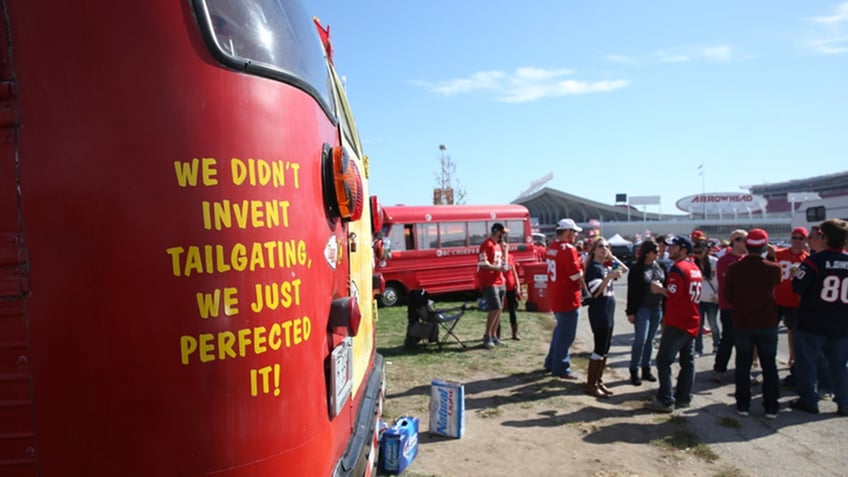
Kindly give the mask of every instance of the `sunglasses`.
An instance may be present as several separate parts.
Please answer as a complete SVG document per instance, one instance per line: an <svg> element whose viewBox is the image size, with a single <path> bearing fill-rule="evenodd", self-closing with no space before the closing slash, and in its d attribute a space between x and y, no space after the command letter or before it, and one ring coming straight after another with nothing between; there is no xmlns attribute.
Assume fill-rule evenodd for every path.
<svg viewBox="0 0 848 477"><path fill-rule="evenodd" d="M735 242L740 242L746 239L743 237L737 237L732 240Z"/></svg>
<svg viewBox="0 0 848 477"><path fill-rule="evenodd" d="M805 240L805 237L799 236L792 236L791 239L794 240L802 241Z"/></svg>

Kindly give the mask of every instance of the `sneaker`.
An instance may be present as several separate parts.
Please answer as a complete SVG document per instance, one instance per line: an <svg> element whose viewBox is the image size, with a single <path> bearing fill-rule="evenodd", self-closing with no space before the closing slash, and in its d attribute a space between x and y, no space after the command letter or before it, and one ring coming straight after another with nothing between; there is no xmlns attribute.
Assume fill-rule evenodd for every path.
<svg viewBox="0 0 848 477"><path fill-rule="evenodd" d="M803 404L800 399L796 399L790 402L790 408L796 410L807 412L813 414L819 414L819 410L817 406L812 406L814 407L808 406Z"/></svg>
<svg viewBox="0 0 848 477"><path fill-rule="evenodd" d="M506 344L497 337L493 337L492 339L492 343L497 346L506 346Z"/></svg>
<svg viewBox="0 0 848 477"><path fill-rule="evenodd" d="M720 383L722 383L724 374L723 372L716 371L711 378L713 382Z"/></svg>
<svg viewBox="0 0 848 477"><path fill-rule="evenodd" d="M736 411L737 415L745 417L749 416L750 414L748 410L737 409Z"/></svg>
<svg viewBox="0 0 848 477"><path fill-rule="evenodd" d="M674 405L676 409L683 409L692 407L690 402L676 401Z"/></svg>
<svg viewBox="0 0 848 477"><path fill-rule="evenodd" d="M483 346L487 349L492 349L496 346L495 345L491 337L487 336L484 336L483 341Z"/></svg>
<svg viewBox="0 0 848 477"><path fill-rule="evenodd" d="M769 413L771 412L766 412L764 416L767 419L771 420L775 420L777 417L778 413L777 412Z"/></svg>
<svg viewBox="0 0 848 477"><path fill-rule="evenodd" d="M566 374L560 375L559 376L560 378L566 380L579 380L580 378L575 374L571 371L570 370L565 373Z"/></svg>
<svg viewBox="0 0 848 477"><path fill-rule="evenodd" d="M759 385L761 382L759 377L752 374L750 377L750 382L752 386L755 385Z"/></svg>
<svg viewBox="0 0 848 477"><path fill-rule="evenodd" d="M660 401L655 399L645 405L645 408L651 411L666 413L670 413L674 412L675 408L675 404L666 404Z"/></svg>

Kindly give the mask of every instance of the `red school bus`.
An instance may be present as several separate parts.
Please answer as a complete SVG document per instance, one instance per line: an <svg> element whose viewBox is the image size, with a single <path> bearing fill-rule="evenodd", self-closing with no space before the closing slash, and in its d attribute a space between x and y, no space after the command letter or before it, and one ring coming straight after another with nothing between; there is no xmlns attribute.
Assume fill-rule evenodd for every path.
<svg viewBox="0 0 848 477"><path fill-rule="evenodd" d="M3 106L0 193L0 474L4 476L372 476L385 384L382 360L375 348L376 301L372 299L371 217L368 206L368 167L342 86L314 21L294 0L2 1L0 64Z"/></svg>
<svg viewBox="0 0 848 477"><path fill-rule="evenodd" d="M518 205L435 205L431 206L383 206L382 234L390 240L391 258L379 264L377 268L385 280L385 290L378 296L382 306L392 306L403 300L408 292L413 289L422 288L433 294L474 290L474 278L479 257L479 247L489 235L492 223L501 222L509 229L508 239L509 249L517 264L535 262L529 214L526 207Z"/></svg>

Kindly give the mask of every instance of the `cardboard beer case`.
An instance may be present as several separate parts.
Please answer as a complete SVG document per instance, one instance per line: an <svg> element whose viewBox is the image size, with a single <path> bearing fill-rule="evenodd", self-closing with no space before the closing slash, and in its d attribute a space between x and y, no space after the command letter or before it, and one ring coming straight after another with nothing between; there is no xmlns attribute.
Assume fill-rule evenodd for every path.
<svg viewBox="0 0 848 477"><path fill-rule="evenodd" d="M461 438L465 431L465 416L464 385L460 383L435 379L431 383L430 415L429 428L429 433L450 437Z"/></svg>
<svg viewBox="0 0 848 477"><path fill-rule="evenodd" d="M418 447L419 418L410 416L403 416L396 419L392 425L384 430L380 440L380 474L399 474L407 468L417 455Z"/></svg>

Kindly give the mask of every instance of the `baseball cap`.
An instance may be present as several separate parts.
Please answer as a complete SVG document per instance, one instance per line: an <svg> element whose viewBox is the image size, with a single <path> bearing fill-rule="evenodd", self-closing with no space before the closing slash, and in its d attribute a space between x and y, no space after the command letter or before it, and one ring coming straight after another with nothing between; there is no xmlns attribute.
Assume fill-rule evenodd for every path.
<svg viewBox="0 0 848 477"><path fill-rule="evenodd" d="M503 224L498 222L499 223L494 223L491 227L491 231L493 232L500 231L508 233L509 229L504 226Z"/></svg>
<svg viewBox="0 0 848 477"><path fill-rule="evenodd" d="M556 227L556 230L573 230L579 232L583 230L582 228L576 225L575 221L569 218L567 218L559 221Z"/></svg>
<svg viewBox="0 0 848 477"><path fill-rule="evenodd" d="M687 252L691 252L693 247L691 242L686 236L681 236L669 235L665 240L666 245L677 245L687 250Z"/></svg>
<svg viewBox="0 0 848 477"><path fill-rule="evenodd" d="M691 234L691 239L694 243L700 240L706 240L706 236L704 232L700 230L694 230Z"/></svg>
<svg viewBox="0 0 848 477"><path fill-rule="evenodd" d="M765 247L768 243L768 235L766 231L760 228L756 228L749 231L746 238L746 245L749 247L756 248Z"/></svg>
<svg viewBox="0 0 848 477"><path fill-rule="evenodd" d="M808 232L805 227L797 227L792 230L792 235L798 234L806 238L808 236Z"/></svg>

